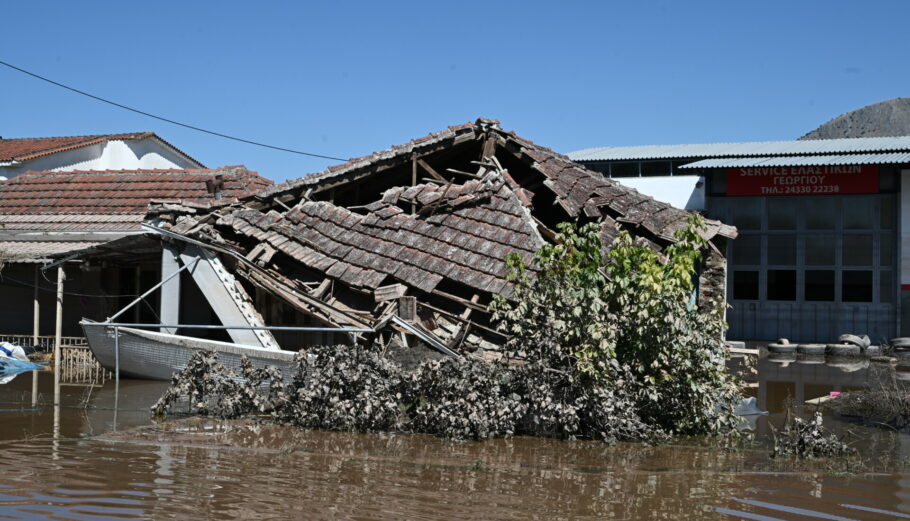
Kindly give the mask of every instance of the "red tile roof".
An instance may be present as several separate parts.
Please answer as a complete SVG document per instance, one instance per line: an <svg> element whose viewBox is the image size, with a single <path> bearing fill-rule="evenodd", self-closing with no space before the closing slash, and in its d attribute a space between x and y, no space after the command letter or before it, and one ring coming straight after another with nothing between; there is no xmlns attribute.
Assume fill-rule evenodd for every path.
<svg viewBox="0 0 910 521"><path fill-rule="evenodd" d="M39 157L96 144L112 140L140 140L153 137L159 140L176 152L201 165L202 164L151 132L77 136L51 137L0 139L0 161L25 161Z"/></svg>
<svg viewBox="0 0 910 521"><path fill-rule="evenodd" d="M28 172L0 184L0 221L8 221L24 215L117 215L130 214L138 216L136 223L140 222L151 199L184 200L203 203L213 201L213 196L207 192L205 182L217 174L223 175L224 185L222 192L225 201L260 191L273 183L241 166L216 169L186 169L81 171L59 172ZM55 223L49 223L52 230Z"/></svg>

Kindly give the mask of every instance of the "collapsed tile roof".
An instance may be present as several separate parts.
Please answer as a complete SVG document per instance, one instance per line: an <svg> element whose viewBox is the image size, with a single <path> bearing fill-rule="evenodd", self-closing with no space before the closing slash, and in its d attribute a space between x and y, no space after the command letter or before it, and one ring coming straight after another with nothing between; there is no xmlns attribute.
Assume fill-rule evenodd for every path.
<svg viewBox="0 0 910 521"><path fill-rule="evenodd" d="M468 143L487 139L496 144L492 155L506 154L514 157L544 177L543 184L555 195L556 203L563 208L567 220L583 216L592 219L609 218L619 223L620 228L635 228L639 235L643 233L656 242L673 243L675 231L685 227L689 212L660 201L574 162L570 158L499 128L498 121L480 118L475 122L449 127L443 130L379 152L356 158L313 174L270 187L256 196L261 199L339 186L375 172L390 169L398 165L410 163L413 157L427 155ZM737 236L734 228L717 221L707 220L706 238L710 239L718 235L729 238Z"/></svg>
<svg viewBox="0 0 910 521"><path fill-rule="evenodd" d="M490 174L482 180L472 180L462 185L442 186L427 184L394 188L385 192L380 200L365 206L368 213L364 215L321 201L305 201L284 214L272 211L266 214L250 209L238 210L221 217L217 224L229 226L237 233L268 244L305 265L352 286L372 291L390 283L401 283L430 294L444 278L479 291L508 294L511 286L505 281L508 270L503 261L508 253L518 253L529 265L535 251L544 244L527 206L500 175ZM420 209L412 216L400 206L413 204Z"/></svg>
<svg viewBox="0 0 910 521"><path fill-rule="evenodd" d="M109 141L138 141L150 138L156 139L182 156L201 166L202 164L164 140L152 132L129 133L77 136L45 137L0 139L0 162L21 162L56 153L71 150Z"/></svg>

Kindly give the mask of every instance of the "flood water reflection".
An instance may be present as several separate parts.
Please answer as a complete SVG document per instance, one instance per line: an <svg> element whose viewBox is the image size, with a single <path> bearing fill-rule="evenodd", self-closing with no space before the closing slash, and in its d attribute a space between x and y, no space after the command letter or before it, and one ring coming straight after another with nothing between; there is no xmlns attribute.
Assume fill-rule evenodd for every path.
<svg viewBox="0 0 910 521"><path fill-rule="evenodd" d="M910 474L896 473L842 477L823 472L781 471L769 466L765 447L730 453L688 442L654 448L624 443L610 448L599 443L523 438L457 444L422 435L331 433L239 422L188 420L152 427L148 408L167 386L164 382L122 380L116 397L112 380L101 387L61 386L59 407L54 407L53 373L39 372L34 393L32 373L23 374L4 386L0 409L0 519L96 520L101 519L676 519L910 519ZM788 395L799 405L805 399L865 385L868 369L817 363L785 363L762 359L754 391L759 407L773 412L755 423L759 432L767 431L767 421L778 422ZM872 442L858 448L887 459L910 456L909 438L870 428L866 433ZM838 430L864 429L856 425L831 420Z"/></svg>

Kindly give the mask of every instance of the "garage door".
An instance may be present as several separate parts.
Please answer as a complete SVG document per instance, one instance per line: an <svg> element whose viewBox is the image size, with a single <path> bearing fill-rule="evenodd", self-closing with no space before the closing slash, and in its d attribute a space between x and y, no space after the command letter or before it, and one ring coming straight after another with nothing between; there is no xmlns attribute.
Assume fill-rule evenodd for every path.
<svg viewBox="0 0 910 521"><path fill-rule="evenodd" d="M868 334L876 343L896 335L897 263L895 201L894 195L867 195L794 197L714 197L710 204L710 215L738 227L739 235L728 247L728 301L732 307L727 316L730 327L728 339L763 340L783 337L802 342L832 342L842 333Z"/></svg>

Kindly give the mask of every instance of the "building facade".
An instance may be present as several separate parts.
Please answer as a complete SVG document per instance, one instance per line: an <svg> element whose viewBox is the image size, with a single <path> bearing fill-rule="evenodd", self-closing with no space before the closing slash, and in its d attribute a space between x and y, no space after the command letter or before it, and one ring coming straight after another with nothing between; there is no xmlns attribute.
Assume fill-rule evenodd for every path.
<svg viewBox="0 0 910 521"><path fill-rule="evenodd" d="M868 334L875 343L910 332L910 178L910 137L887 137L727 144L614 147L584 150L570 154L572 159L645 191L649 188L642 178L660 186L666 180L685 179L692 192L675 194L676 198L704 202L698 210L737 228L740 235L726 246L729 338L739 340L768 340L782 337L801 342L833 342L842 333ZM649 193L659 199L660 192Z"/></svg>

